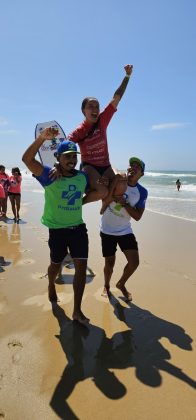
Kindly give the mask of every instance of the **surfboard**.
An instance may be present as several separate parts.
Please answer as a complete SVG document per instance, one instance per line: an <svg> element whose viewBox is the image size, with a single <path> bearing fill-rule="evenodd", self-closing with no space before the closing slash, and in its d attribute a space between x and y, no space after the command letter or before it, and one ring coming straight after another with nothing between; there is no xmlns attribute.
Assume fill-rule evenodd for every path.
<svg viewBox="0 0 196 420"><path fill-rule="evenodd" d="M40 160L43 165L47 165L51 167L53 167L53 166L56 161L54 154L56 151L58 146L62 141L66 140L66 136L61 126L54 120L52 121L51 121L40 123L37 124L35 130L35 137L36 139L41 132L44 128L50 127L57 128L59 133L58 134L55 138L51 140L47 140L43 143L38 152Z"/></svg>

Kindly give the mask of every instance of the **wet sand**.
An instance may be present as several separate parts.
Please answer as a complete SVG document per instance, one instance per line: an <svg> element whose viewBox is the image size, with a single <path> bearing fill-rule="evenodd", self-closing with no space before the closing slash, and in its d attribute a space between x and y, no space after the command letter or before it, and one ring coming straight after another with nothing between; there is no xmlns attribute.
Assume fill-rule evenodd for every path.
<svg viewBox="0 0 196 420"><path fill-rule="evenodd" d="M0 220L0 255L4 256L7 265L0 267L1 360L0 371L0 417L11 420L29 419L33 420L74 419L88 420L95 419L119 419L122 415L123 419L146 420L195 420L196 406L196 278L195 259L196 223L151 213L146 211L141 222L133 222L133 227L139 244L140 254L140 266L127 285L133 296L133 304L127 304L115 287L125 263L124 255L118 252L116 264L111 284L112 298L109 300L101 296L103 284L103 260L101 254L99 231L99 203L84 206L84 215L89 231L90 247L89 266L95 273L94 277L88 273L83 302L84 313L91 318L87 329L72 322L73 294L72 286L73 268L65 268L63 272L63 284L57 284L57 292L60 299L59 304L51 305L47 298L47 279L46 274L49 258L47 242L48 236L47 229L39 223L43 199L43 194L23 194L23 203L22 220L18 226L9 219L7 224Z"/></svg>

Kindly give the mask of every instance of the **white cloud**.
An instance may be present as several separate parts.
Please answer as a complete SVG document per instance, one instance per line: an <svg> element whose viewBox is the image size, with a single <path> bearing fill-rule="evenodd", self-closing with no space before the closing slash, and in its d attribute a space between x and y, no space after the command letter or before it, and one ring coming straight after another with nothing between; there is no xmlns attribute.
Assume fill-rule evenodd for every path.
<svg viewBox="0 0 196 420"><path fill-rule="evenodd" d="M164 123L160 124L152 125L151 128L152 131L164 130L180 128L184 127L189 124L187 123Z"/></svg>
<svg viewBox="0 0 196 420"><path fill-rule="evenodd" d="M1 135L5 135L16 134L17 132L17 130L9 129L7 130L0 130L0 137Z"/></svg>
<svg viewBox="0 0 196 420"><path fill-rule="evenodd" d="M1 116L0 117L0 126L3 125L7 125L8 123L8 122L5 117Z"/></svg>

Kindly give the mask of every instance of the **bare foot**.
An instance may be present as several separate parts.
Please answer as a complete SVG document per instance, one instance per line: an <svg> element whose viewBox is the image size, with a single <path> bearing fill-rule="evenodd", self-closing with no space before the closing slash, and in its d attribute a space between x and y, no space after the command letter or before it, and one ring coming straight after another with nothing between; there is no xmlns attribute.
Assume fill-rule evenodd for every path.
<svg viewBox="0 0 196 420"><path fill-rule="evenodd" d="M56 295L56 290L54 285L49 285L48 288L48 297L50 302L57 302L58 300L57 293Z"/></svg>
<svg viewBox="0 0 196 420"><path fill-rule="evenodd" d="M85 316L82 312L83 311L75 311L74 313L73 311L72 319L73 317L73 321L77 321L82 324L86 324L91 320Z"/></svg>
<svg viewBox="0 0 196 420"><path fill-rule="evenodd" d="M128 291L124 285L122 285L118 282L116 285L116 286L120 291L121 289L122 294L123 294L127 301L132 301L132 296L130 292L128 292Z"/></svg>
<svg viewBox="0 0 196 420"><path fill-rule="evenodd" d="M101 294L101 296L106 297L104 298L109 298L111 296L110 287L108 286L104 286L104 288Z"/></svg>

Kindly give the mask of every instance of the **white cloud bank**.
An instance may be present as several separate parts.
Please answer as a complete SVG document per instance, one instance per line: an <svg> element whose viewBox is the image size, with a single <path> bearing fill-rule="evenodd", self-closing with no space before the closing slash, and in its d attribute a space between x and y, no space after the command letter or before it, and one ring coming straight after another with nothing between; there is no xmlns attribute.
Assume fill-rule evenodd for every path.
<svg viewBox="0 0 196 420"><path fill-rule="evenodd" d="M188 125L188 123L164 123L160 124L152 125L151 128L152 131L164 130L180 128L184 127Z"/></svg>
<svg viewBox="0 0 196 420"><path fill-rule="evenodd" d="M6 130L0 130L0 136L5 135L10 135L15 134L19 131L13 129L10 129Z"/></svg>

